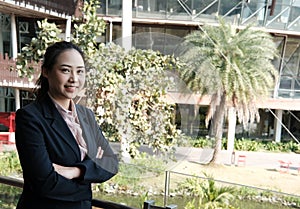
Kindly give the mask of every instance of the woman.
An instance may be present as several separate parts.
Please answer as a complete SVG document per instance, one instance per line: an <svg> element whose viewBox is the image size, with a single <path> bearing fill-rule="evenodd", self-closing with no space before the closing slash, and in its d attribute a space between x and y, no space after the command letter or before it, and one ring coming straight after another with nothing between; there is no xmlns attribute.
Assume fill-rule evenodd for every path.
<svg viewBox="0 0 300 209"><path fill-rule="evenodd" d="M74 104L73 99L84 86L86 72L83 53L77 46L69 42L58 42L47 48L43 62L41 75L37 83L38 88L36 101L17 111L16 116L16 144L19 157L23 171L24 185L23 190L16 209L90 209L92 200L91 183L101 183L111 178L117 173L118 167L118 161L108 142L104 137L97 123L91 110L79 105Z"/></svg>

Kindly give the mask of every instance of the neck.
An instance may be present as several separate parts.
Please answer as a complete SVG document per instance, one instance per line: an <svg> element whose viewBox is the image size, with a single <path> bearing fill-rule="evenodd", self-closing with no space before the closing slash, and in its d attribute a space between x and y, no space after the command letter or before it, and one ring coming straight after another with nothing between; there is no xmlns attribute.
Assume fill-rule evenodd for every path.
<svg viewBox="0 0 300 209"><path fill-rule="evenodd" d="M49 95L51 99L61 106L62 107L67 110L70 110L71 112L72 108L72 104L71 99L67 99L61 100L56 98L52 96L50 92L48 92Z"/></svg>

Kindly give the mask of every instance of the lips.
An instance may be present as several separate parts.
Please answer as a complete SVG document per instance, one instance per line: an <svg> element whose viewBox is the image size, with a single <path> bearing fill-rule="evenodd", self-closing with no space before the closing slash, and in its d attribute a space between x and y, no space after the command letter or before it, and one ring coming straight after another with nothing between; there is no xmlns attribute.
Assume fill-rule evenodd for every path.
<svg viewBox="0 0 300 209"><path fill-rule="evenodd" d="M77 87L75 86L65 86L66 90L66 91L70 92L74 92L75 91Z"/></svg>
<svg viewBox="0 0 300 209"><path fill-rule="evenodd" d="M65 85L66 88L76 88L76 86L71 86Z"/></svg>

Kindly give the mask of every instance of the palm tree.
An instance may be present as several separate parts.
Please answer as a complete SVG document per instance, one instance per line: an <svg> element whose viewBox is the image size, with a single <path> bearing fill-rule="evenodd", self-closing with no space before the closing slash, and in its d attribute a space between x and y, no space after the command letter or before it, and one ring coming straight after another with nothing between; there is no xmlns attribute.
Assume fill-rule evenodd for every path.
<svg viewBox="0 0 300 209"><path fill-rule="evenodd" d="M235 187L227 186L220 186L222 185L216 186L216 182L212 176L204 172L205 180L198 178L188 178L184 185L185 185L189 192L194 196L193 200L187 203L184 209L194 209L199 208L204 209L227 208L233 208L232 203L234 199L236 191Z"/></svg>
<svg viewBox="0 0 300 209"><path fill-rule="evenodd" d="M215 163L219 152L221 148L224 120L227 109L229 106L233 107L241 123L246 124L259 118L258 110L255 106L255 101L270 97L270 91L277 79L277 72L271 61L276 55L276 47L271 36L266 32L259 30L252 29L250 25L243 29L239 29L230 24L226 24L220 17L219 22L219 26L200 26L200 30L194 31L186 37L186 43L194 45L182 56L190 66L180 72L182 78L190 89L202 95L209 95L211 98L210 106L206 118L206 126L211 120L210 134L214 137L215 141L214 153L210 163Z"/></svg>
<svg viewBox="0 0 300 209"><path fill-rule="evenodd" d="M234 196L235 190L233 187L227 186L223 186L217 187L215 183L215 181L211 176L204 174L208 178L206 182L202 184L202 188L204 195L204 200L200 206L200 208L206 209L225 208L233 208L231 205L232 200L234 200Z"/></svg>

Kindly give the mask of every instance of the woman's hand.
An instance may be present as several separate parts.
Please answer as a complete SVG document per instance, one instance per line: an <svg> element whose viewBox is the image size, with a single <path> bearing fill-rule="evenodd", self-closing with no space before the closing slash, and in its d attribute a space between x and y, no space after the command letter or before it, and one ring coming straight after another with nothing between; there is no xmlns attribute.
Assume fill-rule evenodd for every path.
<svg viewBox="0 0 300 209"><path fill-rule="evenodd" d="M53 163L54 170L59 174L65 177L65 178L72 179L77 178L81 176L81 170L77 167L69 167L63 166Z"/></svg>
<svg viewBox="0 0 300 209"><path fill-rule="evenodd" d="M101 159L103 157L104 151L100 146L99 146L97 150L96 158Z"/></svg>

